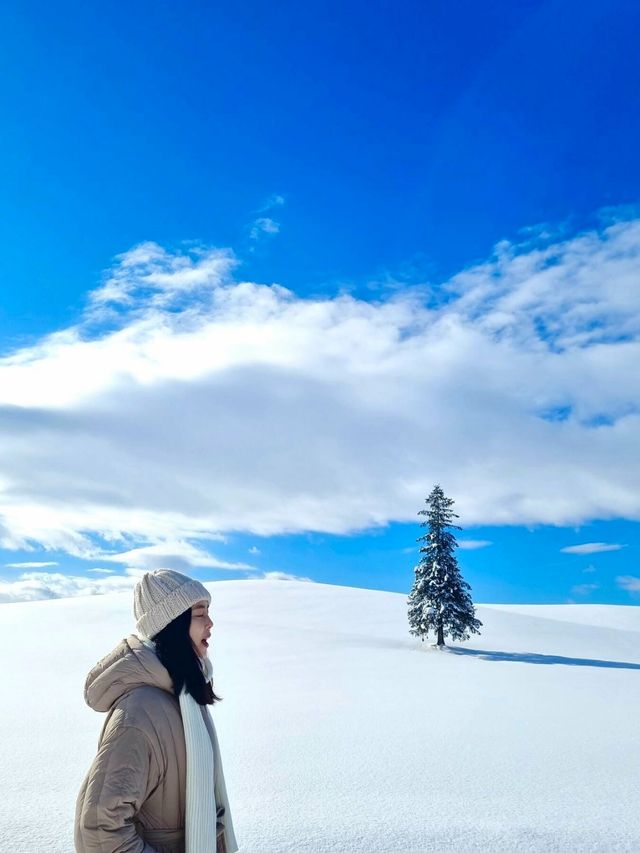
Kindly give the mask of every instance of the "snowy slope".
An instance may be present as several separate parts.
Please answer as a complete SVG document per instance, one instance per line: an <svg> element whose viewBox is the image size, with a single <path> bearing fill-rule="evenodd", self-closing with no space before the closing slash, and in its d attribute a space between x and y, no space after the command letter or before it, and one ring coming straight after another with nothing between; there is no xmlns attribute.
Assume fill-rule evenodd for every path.
<svg viewBox="0 0 640 853"><path fill-rule="evenodd" d="M404 595L289 581L231 581L207 584L213 595L214 640L210 653L214 663L216 691L225 698L214 710L235 826L242 853L454 853L534 851L640 851L640 608L607 606L479 606L483 635L442 653L408 635ZM132 629L130 594L0 605L0 664L2 675L0 798L0 850L13 853L72 851L73 801L93 756L103 717L84 706L81 686L90 667Z"/></svg>

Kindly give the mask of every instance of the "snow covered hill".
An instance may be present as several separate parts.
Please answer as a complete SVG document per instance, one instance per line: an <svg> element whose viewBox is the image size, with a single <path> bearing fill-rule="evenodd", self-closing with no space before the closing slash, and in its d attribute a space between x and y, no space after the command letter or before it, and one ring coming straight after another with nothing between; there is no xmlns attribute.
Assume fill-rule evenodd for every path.
<svg viewBox="0 0 640 853"><path fill-rule="evenodd" d="M242 853L527 853L640 851L640 607L592 606L479 606L483 634L441 653L407 634L405 595L298 582L242 580L206 584L212 593L213 641L210 653L214 664L216 692L225 699L214 710L235 826ZM71 853L74 809L76 792L91 761L104 717L84 706L82 688L87 671L133 628L131 594L112 595L0 605L0 665L2 692L0 711L0 850L4 853Z"/></svg>

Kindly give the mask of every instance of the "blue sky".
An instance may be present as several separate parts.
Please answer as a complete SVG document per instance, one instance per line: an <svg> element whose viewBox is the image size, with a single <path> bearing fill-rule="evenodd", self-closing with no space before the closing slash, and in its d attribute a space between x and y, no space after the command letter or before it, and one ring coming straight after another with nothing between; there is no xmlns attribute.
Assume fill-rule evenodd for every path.
<svg viewBox="0 0 640 853"><path fill-rule="evenodd" d="M491 543L458 552L478 601L638 603L640 470L637 458L640 219L638 8L631 2L228 4L142 2L126 9L120 4L5 4L0 12L2 133L0 143L2 426L6 457L0 473L0 597L68 594L110 577L113 590L145 568L169 564L211 579L275 573L402 592L411 586L418 510L435 481L457 502L464 539ZM592 546L580 555L560 550L573 545Z"/></svg>

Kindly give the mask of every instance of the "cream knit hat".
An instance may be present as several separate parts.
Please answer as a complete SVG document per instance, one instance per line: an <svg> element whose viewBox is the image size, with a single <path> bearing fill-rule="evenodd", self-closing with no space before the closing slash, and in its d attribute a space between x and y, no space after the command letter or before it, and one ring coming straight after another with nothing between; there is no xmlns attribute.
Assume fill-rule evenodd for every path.
<svg viewBox="0 0 640 853"><path fill-rule="evenodd" d="M136 629L151 639L178 616L198 601L205 599L210 603L212 597L203 584L176 571L165 569L161 569L145 573L135 586L134 593L134 614L137 620Z"/></svg>

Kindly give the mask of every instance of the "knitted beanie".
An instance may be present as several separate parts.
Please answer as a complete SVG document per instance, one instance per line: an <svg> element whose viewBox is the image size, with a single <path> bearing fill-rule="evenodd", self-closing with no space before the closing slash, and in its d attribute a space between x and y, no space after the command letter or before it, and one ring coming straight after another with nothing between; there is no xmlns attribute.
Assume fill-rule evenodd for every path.
<svg viewBox="0 0 640 853"><path fill-rule="evenodd" d="M137 630L150 638L154 636L182 613L199 601L204 599L211 603L211 596L203 584L176 571L165 569L161 569L145 573L135 586L134 593L134 612Z"/></svg>

